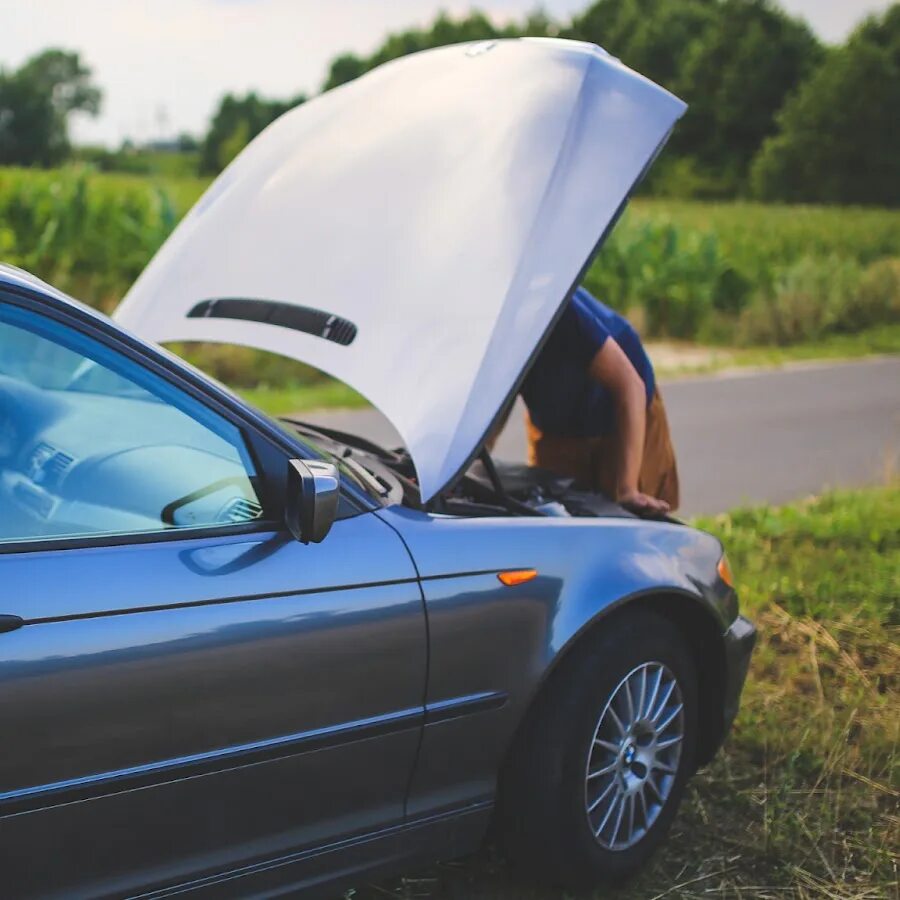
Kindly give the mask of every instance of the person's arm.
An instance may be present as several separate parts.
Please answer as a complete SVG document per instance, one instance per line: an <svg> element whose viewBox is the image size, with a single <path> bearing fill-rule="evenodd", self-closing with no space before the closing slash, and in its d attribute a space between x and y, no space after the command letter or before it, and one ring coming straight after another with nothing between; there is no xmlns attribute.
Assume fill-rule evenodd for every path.
<svg viewBox="0 0 900 900"><path fill-rule="evenodd" d="M643 381L618 343L610 336L591 360L589 372L591 377L606 388L614 398L617 423L616 436L616 463L617 479L615 500L632 511L646 515L657 515L669 511L669 505L664 501L641 492L638 487L644 449L646 425L646 389Z"/></svg>

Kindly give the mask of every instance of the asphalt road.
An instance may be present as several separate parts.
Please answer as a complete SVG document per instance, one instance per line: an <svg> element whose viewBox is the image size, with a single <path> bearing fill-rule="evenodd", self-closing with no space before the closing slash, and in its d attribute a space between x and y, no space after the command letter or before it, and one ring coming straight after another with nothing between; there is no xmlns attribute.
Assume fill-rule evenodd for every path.
<svg viewBox="0 0 900 900"><path fill-rule="evenodd" d="M833 364L801 365L785 369L692 378L663 383L661 387L673 433L679 465L683 514L716 513L743 503L783 502L836 486L853 486L883 482L888 471L900 471L900 357ZM375 410L312 412L301 418L364 435L386 446L399 446L397 434ZM501 459L524 461L525 441L521 414L514 413L494 452Z"/></svg>

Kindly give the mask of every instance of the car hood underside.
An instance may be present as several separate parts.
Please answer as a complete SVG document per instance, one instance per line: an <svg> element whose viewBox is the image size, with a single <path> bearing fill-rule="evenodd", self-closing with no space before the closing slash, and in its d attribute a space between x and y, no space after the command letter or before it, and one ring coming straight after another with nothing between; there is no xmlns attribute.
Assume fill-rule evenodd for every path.
<svg viewBox="0 0 900 900"><path fill-rule="evenodd" d="M422 500L428 500L452 482L469 463L514 392L577 281L635 185L685 108L682 102L592 45L547 39L522 39L452 46L400 59L288 112L256 138L217 179L149 264L115 314L120 324L153 341L192 340L237 343L293 357L338 378L364 395L389 418L411 453Z"/></svg>

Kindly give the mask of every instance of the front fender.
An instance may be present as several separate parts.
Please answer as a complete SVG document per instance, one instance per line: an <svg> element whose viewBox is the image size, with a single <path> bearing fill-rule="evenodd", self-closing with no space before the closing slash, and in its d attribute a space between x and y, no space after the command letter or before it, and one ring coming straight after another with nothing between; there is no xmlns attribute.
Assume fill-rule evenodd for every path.
<svg viewBox="0 0 900 900"><path fill-rule="evenodd" d="M492 797L500 763L539 686L575 640L605 615L634 598L651 594L679 594L702 607L722 634L730 620L726 595L719 588L715 569L722 550L718 541L709 535L679 524L626 519L534 518L462 518L434 515L395 507L376 513L397 530L409 549L420 576L428 619L429 647L426 729L409 804L410 814L420 814ZM502 570L536 568L537 578L513 587L503 586L496 576ZM437 710L457 710L450 719Z"/></svg>

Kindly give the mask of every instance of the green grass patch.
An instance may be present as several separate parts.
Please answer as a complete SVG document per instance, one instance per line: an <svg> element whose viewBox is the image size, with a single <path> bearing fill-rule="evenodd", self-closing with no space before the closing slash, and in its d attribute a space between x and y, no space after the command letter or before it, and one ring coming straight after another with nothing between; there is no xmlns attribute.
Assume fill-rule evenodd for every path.
<svg viewBox="0 0 900 900"><path fill-rule="evenodd" d="M854 334L833 334L817 340L795 345L736 348L731 348L685 344L666 345L654 367L659 378L668 379L692 375L713 374L724 370L746 368L776 368L798 362L854 360L871 356L900 354L900 323L873 327ZM650 356L654 359L654 346L649 347Z"/></svg>
<svg viewBox="0 0 900 900"><path fill-rule="evenodd" d="M632 318L644 336L720 346L719 360L702 371L729 365L770 365L793 359L831 358L897 351L900 314L900 214L891 210L638 199L631 205L586 276L586 283L597 295ZM104 173L83 165L45 171L0 167L0 259L20 266L106 313L112 310L174 227L210 182L190 175ZM305 393L291 387L314 379L297 377L292 363L260 365L260 357L232 348L213 352L204 347L191 358L196 365L231 386L286 385L278 390L260 390L263 402L282 410L294 392L306 409ZM324 385L318 393L324 405L344 405L347 395Z"/></svg>
<svg viewBox="0 0 900 900"><path fill-rule="evenodd" d="M275 416L315 409L330 408L354 408L365 407L369 405L365 398L343 383L328 378L317 382L290 384L284 387L276 387L265 385L254 388L238 388L237 392L245 399L270 415Z"/></svg>
<svg viewBox="0 0 900 900"><path fill-rule="evenodd" d="M734 356L738 365L751 366L759 365L774 366L796 361L853 359L873 355L900 354L900 324L886 324L850 334L832 334L817 340L785 347L756 347L740 348Z"/></svg>
<svg viewBox="0 0 900 900"><path fill-rule="evenodd" d="M791 347L753 348L734 350L698 347L694 345L677 346L666 352L664 362L656 367L660 379L672 379L684 376L711 374L719 371L747 367L776 367L799 361L828 360L848 360L876 354L900 354L900 325L879 327L854 335L838 335L810 344ZM218 372L219 379L231 384L244 398L269 414L274 416L315 409L364 408L370 405L365 398L346 385L322 375L289 381L283 387L270 382L253 387L242 387L236 383L230 371ZM206 360L202 354L189 354L191 361L203 368ZM218 348L218 354L229 351ZM244 348L233 348L248 353ZM215 371L217 366L208 367Z"/></svg>
<svg viewBox="0 0 900 900"><path fill-rule="evenodd" d="M757 507L695 521L724 540L738 581L744 611L758 623L760 635L735 730L716 760L692 780L685 803L667 842L648 869L625 888L596 894L626 900L668 897L875 898L896 896L900 790L900 648L898 642L900 583L900 483L885 487L832 493L779 508ZM407 878L361 889L353 896L370 900L386 897L561 900L566 895L525 883L488 849L471 859L436 866Z"/></svg>

